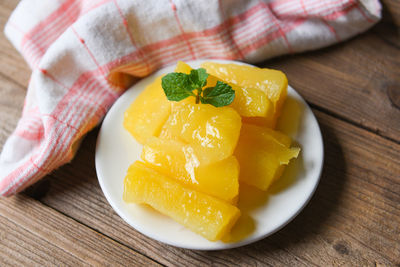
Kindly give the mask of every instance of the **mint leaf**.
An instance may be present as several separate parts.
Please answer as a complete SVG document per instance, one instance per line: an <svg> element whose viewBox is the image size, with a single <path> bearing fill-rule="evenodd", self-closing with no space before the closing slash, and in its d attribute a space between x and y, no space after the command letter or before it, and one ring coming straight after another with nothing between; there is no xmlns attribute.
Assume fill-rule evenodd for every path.
<svg viewBox="0 0 400 267"><path fill-rule="evenodd" d="M209 87L203 90L203 94L200 98L201 103L206 104L210 104L216 107L219 107L228 105L232 103L234 99L235 95L235 92L230 85L227 84L220 81L218 81L215 87Z"/></svg>
<svg viewBox="0 0 400 267"><path fill-rule="evenodd" d="M162 80L162 87L168 100L173 101L179 101L184 99L190 96L195 96L192 92L191 86L191 82L189 79L189 75L182 73L177 73L173 72L175 73L170 73L163 77Z"/></svg>
<svg viewBox="0 0 400 267"><path fill-rule="evenodd" d="M232 103L235 96L235 92L230 85L227 84L220 81L213 87L203 88L207 83L207 79L209 75L204 68L191 70L191 74L178 73L174 72L168 74L162 78L162 87L168 100L173 101L180 101L190 96L194 96L196 99L196 103L210 104L216 107L226 106ZM192 92L196 90L196 93Z"/></svg>
<svg viewBox="0 0 400 267"><path fill-rule="evenodd" d="M207 77L208 79L209 74L207 74L205 69L204 68L201 68L197 69L193 69L189 75L189 80L190 78L192 90L198 90L205 86L207 82Z"/></svg>

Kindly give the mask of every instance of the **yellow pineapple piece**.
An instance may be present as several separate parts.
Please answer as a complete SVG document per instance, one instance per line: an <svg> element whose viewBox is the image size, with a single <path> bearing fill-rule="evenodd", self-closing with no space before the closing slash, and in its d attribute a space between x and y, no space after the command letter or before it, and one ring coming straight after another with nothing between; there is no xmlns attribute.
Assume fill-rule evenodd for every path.
<svg viewBox="0 0 400 267"><path fill-rule="evenodd" d="M263 68L263 69L255 67L235 64L225 64L210 62L206 62L201 65L206 69L208 73L230 84L236 92L235 101L231 104L244 118L244 122L254 123L273 128L275 127L277 119L281 113L281 109L287 95L287 88L288 82L285 74L281 71Z"/></svg>
<svg viewBox="0 0 400 267"><path fill-rule="evenodd" d="M256 125L243 124L239 140L234 154L238 159L240 166L240 181L257 187L262 190L267 190L270 185L282 175L285 165L287 165L292 158L297 158L300 150L299 148L290 148L290 138L283 134L264 127L254 126Z"/></svg>
<svg viewBox="0 0 400 267"><path fill-rule="evenodd" d="M161 139L179 140L187 144L191 144L198 153L200 161L208 164L222 160L232 155L239 136L241 124L241 118L237 112L232 108L228 107L216 107L206 104L194 104L182 102L172 102L172 107L171 114L161 130L160 137Z"/></svg>
<svg viewBox="0 0 400 267"><path fill-rule="evenodd" d="M223 160L207 165L200 161L197 151L190 145L185 144L179 141L171 140L165 140L153 137L148 139L143 148L141 156L142 160L151 165L148 165L155 170L179 181L191 188L210 195L233 204L237 199L239 188L239 164L234 156L230 156Z"/></svg>
<svg viewBox="0 0 400 267"><path fill-rule="evenodd" d="M154 82L145 88L145 89L129 107L124 114L123 126L129 131L138 142L142 144L145 143L146 139L151 136L158 136L163 125L170 114L171 108L171 104L167 99L161 85L161 77L157 77Z"/></svg>
<svg viewBox="0 0 400 267"><path fill-rule="evenodd" d="M175 67L175 72L181 73L190 74L190 73L192 69L189 65L182 61L178 61L177 64L176 69Z"/></svg>
<svg viewBox="0 0 400 267"><path fill-rule="evenodd" d="M290 147L290 146L292 142L291 138L287 135L283 133L266 127L262 127L255 125L244 123L242 125L242 131L243 131L242 135L246 135L250 132L252 136L247 138L251 138L253 136L257 136L257 138L269 139L273 138L274 139L286 147ZM246 136L245 136L241 139L246 138Z"/></svg>
<svg viewBox="0 0 400 267"><path fill-rule="evenodd" d="M265 117L272 112L272 107L271 103L266 96L265 93L260 90L256 90L252 88L243 88L235 84L229 83L235 92L235 100L229 105L232 107L244 118L258 116L263 116Z"/></svg>
<svg viewBox="0 0 400 267"><path fill-rule="evenodd" d="M137 161L131 165L124 180L124 201L130 202L147 204L162 213L170 217L181 224L211 241L219 240L230 231L241 214L238 208L225 202L211 196L205 194L185 187L175 181L148 167L142 162Z"/></svg>

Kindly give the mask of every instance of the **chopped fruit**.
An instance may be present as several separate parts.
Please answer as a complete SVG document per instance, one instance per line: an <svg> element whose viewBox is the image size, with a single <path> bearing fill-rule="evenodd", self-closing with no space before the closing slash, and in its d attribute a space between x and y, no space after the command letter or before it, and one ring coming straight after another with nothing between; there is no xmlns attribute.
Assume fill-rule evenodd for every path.
<svg viewBox="0 0 400 267"><path fill-rule="evenodd" d="M180 61L179 62L178 60L177 65L175 69L175 72L181 73L190 74L190 73L192 69L189 65L184 62Z"/></svg>
<svg viewBox="0 0 400 267"><path fill-rule="evenodd" d="M205 62L201 66L206 69L208 73L230 84L236 92L236 96L232 106L243 116L252 118L246 118L245 121L269 127L274 128L281 111L282 106L286 98L288 81L285 74L280 71L269 69L263 69L251 66L232 64L225 64L210 62Z"/></svg>
<svg viewBox="0 0 400 267"><path fill-rule="evenodd" d="M273 111L271 111L272 107L271 103L266 96L266 94L260 90L255 89L251 88L243 88L234 84L230 84L235 92L235 98L231 105L241 116L246 117L262 116L266 116Z"/></svg>
<svg viewBox="0 0 400 267"><path fill-rule="evenodd" d="M267 190L270 185L282 175L285 165L287 165L292 158L297 158L300 150L299 148L289 148L290 143L286 137L281 133L272 131L269 129L252 125L243 124L240 137L234 154L238 159L240 167L240 181L257 187L262 190Z"/></svg>
<svg viewBox="0 0 400 267"><path fill-rule="evenodd" d="M148 139L143 148L141 157L149 166L155 170L179 181L191 188L218 198L233 204L237 199L239 188L238 175L239 177L239 165L235 157L231 156L223 160L207 165L200 161L196 150L191 146L178 141L172 140L165 140L153 137Z"/></svg>
<svg viewBox="0 0 400 267"><path fill-rule="evenodd" d="M148 204L160 212L172 218L186 227L199 234L211 241L219 240L229 232L237 220L240 216L240 212L238 208L211 196L205 194L185 187L175 181L148 167L142 162L137 161L130 166L124 181L124 201L129 202Z"/></svg>
<svg viewBox="0 0 400 267"><path fill-rule="evenodd" d="M124 118L123 125L133 136L139 143L143 144L149 136L158 136L163 125L170 114L171 108L171 104L167 99L161 86L161 77L159 77L143 91L124 113Z"/></svg>
<svg viewBox="0 0 400 267"><path fill-rule="evenodd" d="M222 160L232 155L238 140L241 124L241 118L235 110L229 107L216 107L204 104L193 104L182 102L173 102L172 107L171 114L161 130L160 137L161 139L179 140L187 144L191 144L198 152L199 159L206 164Z"/></svg>
<svg viewBox="0 0 400 267"><path fill-rule="evenodd" d="M243 124L242 125L243 129L242 127L243 134L249 133L250 131L253 136L257 136L257 138L263 138L268 139L272 138L274 139L283 145L289 148L292 142L291 138L287 135L283 133L269 128L263 127L258 126L245 123Z"/></svg>

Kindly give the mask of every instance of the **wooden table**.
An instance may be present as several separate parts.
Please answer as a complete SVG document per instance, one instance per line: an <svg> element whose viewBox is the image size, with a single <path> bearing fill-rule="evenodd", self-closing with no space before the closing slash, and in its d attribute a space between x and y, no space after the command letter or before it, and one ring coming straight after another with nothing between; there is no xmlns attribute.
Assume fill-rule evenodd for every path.
<svg viewBox="0 0 400 267"><path fill-rule="evenodd" d="M166 245L145 237L123 222L107 202L98 184L94 164L95 143L98 129L93 130L85 139L75 159L51 174L26 192L10 198L0 198L0 265L40 265L124 265L180 265L303 266L400 266L400 42L399 33L400 9L398 1L386 1L385 19L369 31L348 41L322 50L267 61L259 65L281 69L287 73L290 83L309 103L316 115L323 133L326 160L320 183L311 201L298 217L283 229L270 237L245 247L223 251L206 252L181 249ZM30 72L24 61L2 34L0 40L0 149L14 128L20 115ZM0 26L3 27L10 13L17 4L18 0L3 0L0 4Z"/></svg>

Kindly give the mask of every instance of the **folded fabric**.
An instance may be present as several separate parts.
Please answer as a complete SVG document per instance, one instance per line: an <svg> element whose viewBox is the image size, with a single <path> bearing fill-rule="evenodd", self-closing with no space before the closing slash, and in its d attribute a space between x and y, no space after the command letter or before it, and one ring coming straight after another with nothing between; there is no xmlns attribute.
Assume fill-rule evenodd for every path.
<svg viewBox="0 0 400 267"><path fill-rule="evenodd" d="M159 68L177 61L204 58L235 59L250 62L255 62L279 55L323 47L346 39L366 30L381 18L381 6L377 0L339 0L335 1L295 0L255 1L213 0L207 1L185 0L22 0L12 14L5 28L6 35L32 68L32 74L28 89L22 116L16 128L4 145L0 158L0 194L6 196L11 195L24 189L58 167L70 161L73 157L82 137L99 123L118 96L137 79L145 76Z"/></svg>

